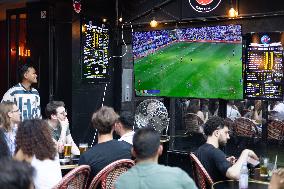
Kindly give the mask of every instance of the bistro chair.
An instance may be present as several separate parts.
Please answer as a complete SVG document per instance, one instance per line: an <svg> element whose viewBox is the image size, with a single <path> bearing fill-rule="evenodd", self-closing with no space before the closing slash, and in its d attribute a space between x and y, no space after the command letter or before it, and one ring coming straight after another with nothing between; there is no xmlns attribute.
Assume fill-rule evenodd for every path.
<svg viewBox="0 0 284 189"><path fill-rule="evenodd" d="M282 121L276 120L271 121L268 125L268 138L269 140L273 140L273 139L278 141L281 142L283 141L284 137L284 123Z"/></svg>
<svg viewBox="0 0 284 189"><path fill-rule="evenodd" d="M237 136L250 137L257 137L258 135L258 131L256 125L251 119L243 117L239 117L234 120L234 125L233 123L235 133Z"/></svg>
<svg viewBox="0 0 284 189"><path fill-rule="evenodd" d="M53 189L86 189L90 172L90 166L88 165L81 165L68 172L62 179Z"/></svg>
<svg viewBox="0 0 284 189"><path fill-rule="evenodd" d="M89 189L95 189L99 188L104 189L114 189L114 184L118 177L129 169L136 164L135 163L133 160L127 159L121 159L111 163L101 170L93 179L90 185L89 184Z"/></svg>
<svg viewBox="0 0 284 189"><path fill-rule="evenodd" d="M195 153L190 153L190 158L192 163L193 177L195 182L198 187L198 188L203 189L211 188L212 184L213 184L213 180L212 179L199 160L194 154Z"/></svg>

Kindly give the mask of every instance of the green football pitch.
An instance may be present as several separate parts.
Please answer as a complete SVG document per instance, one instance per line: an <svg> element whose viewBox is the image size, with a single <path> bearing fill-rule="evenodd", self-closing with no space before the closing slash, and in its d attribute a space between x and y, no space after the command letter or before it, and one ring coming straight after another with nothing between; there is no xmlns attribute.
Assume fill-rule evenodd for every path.
<svg viewBox="0 0 284 189"><path fill-rule="evenodd" d="M241 59L242 53L242 48L241 44L233 43L213 43L179 42L160 49L154 53L134 61L135 89L137 95L151 95L151 94L145 94L145 90L160 90L160 93L156 94L152 94L154 96L183 97L204 98L243 99L242 73L242 63Z"/></svg>

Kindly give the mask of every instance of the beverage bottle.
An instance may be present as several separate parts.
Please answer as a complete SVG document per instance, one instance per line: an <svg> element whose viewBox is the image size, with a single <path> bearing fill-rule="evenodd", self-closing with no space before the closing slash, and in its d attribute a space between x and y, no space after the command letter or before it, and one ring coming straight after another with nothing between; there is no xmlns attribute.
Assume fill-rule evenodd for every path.
<svg viewBox="0 0 284 189"><path fill-rule="evenodd" d="M247 162L244 162L242 165L240 173L239 185L239 189L248 189L248 173Z"/></svg>

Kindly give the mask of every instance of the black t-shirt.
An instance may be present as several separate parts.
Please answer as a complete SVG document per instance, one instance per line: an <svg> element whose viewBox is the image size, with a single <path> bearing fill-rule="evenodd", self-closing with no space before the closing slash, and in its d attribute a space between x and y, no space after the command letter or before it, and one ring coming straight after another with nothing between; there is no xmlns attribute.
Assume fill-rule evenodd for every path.
<svg viewBox="0 0 284 189"><path fill-rule="evenodd" d="M226 156L225 153L218 148L215 148L213 145L206 143L199 147L195 153L195 154L198 158L206 170L213 180L214 182L222 180L229 179L226 177L226 173L228 169L231 165L229 161L226 160Z"/></svg>
<svg viewBox="0 0 284 189"><path fill-rule="evenodd" d="M90 165L91 169L91 173L90 178L92 178L101 170L106 166L111 163L117 160L122 159L131 159L131 147L133 146L128 143L123 141L112 140L106 142L97 144L90 149L85 152L82 155L79 160L79 165Z"/></svg>

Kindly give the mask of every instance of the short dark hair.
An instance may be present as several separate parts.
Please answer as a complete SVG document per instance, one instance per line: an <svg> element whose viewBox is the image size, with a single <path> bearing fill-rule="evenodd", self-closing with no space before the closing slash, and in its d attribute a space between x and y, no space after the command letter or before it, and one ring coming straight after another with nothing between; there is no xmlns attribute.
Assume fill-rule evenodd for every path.
<svg viewBox="0 0 284 189"><path fill-rule="evenodd" d="M133 148L136 154L136 158L141 159L146 159L154 156L158 149L160 145L160 135L158 131L157 132L154 128L148 127L144 127L146 128L142 128L136 131L133 138Z"/></svg>
<svg viewBox="0 0 284 189"><path fill-rule="evenodd" d="M97 129L99 134L107 134L111 133L111 131L114 125L118 120L119 116L114 110L113 108L107 106L103 106L93 114L92 119L92 123L94 128Z"/></svg>
<svg viewBox="0 0 284 189"><path fill-rule="evenodd" d="M26 62L20 61L19 64L20 64L18 70L18 76L20 81L22 81L24 79L24 75L28 70L30 68L34 68L33 63L30 59L27 59Z"/></svg>
<svg viewBox="0 0 284 189"><path fill-rule="evenodd" d="M209 119L204 125L204 132L206 136L211 136L215 130L224 128L225 126L224 119L220 117L216 116L214 116L210 118Z"/></svg>
<svg viewBox="0 0 284 189"><path fill-rule="evenodd" d="M33 182L34 169L29 163L25 162L21 162L16 160L10 159L5 158L0 160L0 189L28 189L32 186Z"/></svg>
<svg viewBox="0 0 284 189"><path fill-rule="evenodd" d="M122 125L125 129L129 129L131 130L133 129L134 121L134 115L130 114L132 113L127 113L123 112L125 113L121 113L119 119L119 123L120 121Z"/></svg>
<svg viewBox="0 0 284 189"><path fill-rule="evenodd" d="M47 118L50 119L51 119L51 115L53 114L57 114L56 110L57 108L62 106L65 107L65 105L63 101L52 101L50 102L46 105L45 112Z"/></svg>

